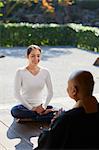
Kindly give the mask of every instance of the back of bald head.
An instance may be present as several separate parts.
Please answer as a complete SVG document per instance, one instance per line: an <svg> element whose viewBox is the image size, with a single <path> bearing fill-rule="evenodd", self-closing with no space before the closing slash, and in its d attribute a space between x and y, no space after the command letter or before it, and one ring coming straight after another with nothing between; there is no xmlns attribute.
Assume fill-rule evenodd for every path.
<svg viewBox="0 0 99 150"><path fill-rule="evenodd" d="M69 79L70 80L72 80L74 84L74 85L78 90L79 91L84 95L89 96L91 96L93 92L94 85L94 81L93 76L89 71L81 70L82 71L78 71L72 74L71 75Z"/></svg>

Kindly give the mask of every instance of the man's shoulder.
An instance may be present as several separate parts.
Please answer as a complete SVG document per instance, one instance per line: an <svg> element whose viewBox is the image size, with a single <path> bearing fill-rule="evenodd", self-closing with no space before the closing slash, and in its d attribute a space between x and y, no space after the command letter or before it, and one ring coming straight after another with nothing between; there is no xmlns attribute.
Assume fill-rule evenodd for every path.
<svg viewBox="0 0 99 150"><path fill-rule="evenodd" d="M66 120L64 121L68 120L68 121L73 119L74 120L76 118L78 118L82 116L80 115L84 113L82 108L73 108L67 111L65 111L62 113L61 114L58 119L58 121L62 122L62 121Z"/></svg>
<svg viewBox="0 0 99 150"><path fill-rule="evenodd" d="M73 108L67 111L64 111L66 112L62 115L67 116L73 116L81 114L83 112L83 108L81 107L77 108Z"/></svg>
<svg viewBox="0 0 99 150"><path fill-rule="evenodd" d="M62 121L66 120L65 121L67 120L71 122L73 121L73 122L77 121L86 120L87 122L88 118L90 120L97 120L98 119L99 121L99 111L96 113L92 113L88 114L90 113L85 113L85 111L83 107L78 107L80 108L74 108L65 112L61 115L59 119Z"/></svg>
<svg viewBox="0 0 99 150"><path fill-rule="evenodd" d="M73 108L67 111L63 111L59 116L60 117L57 117L56 121L59 122L61 122L65 120L72 120L70 119L75 117L73 116L79 116L81 110L78 109L80 108Z"/></svg>

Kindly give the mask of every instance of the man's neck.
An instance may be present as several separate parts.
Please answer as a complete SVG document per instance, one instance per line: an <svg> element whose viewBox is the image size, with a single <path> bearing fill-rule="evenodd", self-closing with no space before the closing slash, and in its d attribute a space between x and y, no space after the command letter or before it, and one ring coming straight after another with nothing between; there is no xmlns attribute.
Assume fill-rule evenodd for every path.
<svg viewBox="0 0 99 150"><path fill-rule="evenodd" d="M98 102L97 99L93 96L89 96L91 97L86 97L81 100L78 100L75 105L74 107L76 108L81 107L83 107L84 108L86 113L93 113L98 111L98 104L97 106Z"/></svg>

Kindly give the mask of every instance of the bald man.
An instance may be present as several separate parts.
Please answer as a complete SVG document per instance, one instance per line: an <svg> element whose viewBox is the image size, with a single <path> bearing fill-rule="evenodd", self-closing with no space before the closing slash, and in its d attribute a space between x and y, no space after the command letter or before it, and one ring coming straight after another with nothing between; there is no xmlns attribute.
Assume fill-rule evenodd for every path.
<svg viewBox="0 0 99 150"><path fill-rule="evenodd" d="M67 91L70 97L76 101L76 103L75 107L80 107L82 106L85 110L86 113L97 112L98 110L97 111L98 107L97 106L98 102L94 96L91 94L93 94L94 82L94 81L93 77L91 73L87 71L78 71L74 73L70 76L70 77L68 81L68 86Z"/></svg>
<svg viewBox="0 0 99 150"><path fill-rule="evenodd" d="M98 139L99 131L99 104L97 100L93 95L94 83L93 75L88 71L82 70L81 70L74 73L69 77L67 91L70 97L76 101L76 105L71 110L63 112L60 116L56 118L51 126L48 130L43 132L40 136L38 142L38 147L35 149L47 149L45 150L54 149L66 149L70 148L77 149L75 148L83 149L81 148L85 149L89 148L90 149L99 149L99 137Z"/></svg>

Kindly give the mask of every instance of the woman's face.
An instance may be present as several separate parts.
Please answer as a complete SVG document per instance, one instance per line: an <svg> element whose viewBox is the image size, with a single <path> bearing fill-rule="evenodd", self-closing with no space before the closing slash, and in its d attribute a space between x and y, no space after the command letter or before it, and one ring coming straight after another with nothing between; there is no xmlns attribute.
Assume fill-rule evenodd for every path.
<svg viewBox="0 0 99 150"><path fill-rule="evenodd" d="M27 57L29 61L29 64L34 65L36 65L40 62L41 58L41 51L40 53L39 49L33 49Z"/></svg>

